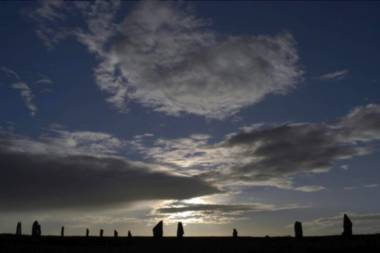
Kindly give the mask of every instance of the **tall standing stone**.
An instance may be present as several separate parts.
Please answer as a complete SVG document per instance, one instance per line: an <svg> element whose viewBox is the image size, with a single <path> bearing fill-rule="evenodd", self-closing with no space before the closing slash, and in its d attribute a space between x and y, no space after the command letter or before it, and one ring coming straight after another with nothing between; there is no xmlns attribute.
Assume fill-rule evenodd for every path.
<svg viewBox="0 0 380 253"><path fill-rule="evenodd" d="M160 221L153 229L153 237L156 238L162 238L163 236L163 221Z"/></svg>
<svg viewBox="0 0 380 253"><path fill-rule="evenodd" d="M295 238L299 239L303 237L302 223L298 221L296 221L294 225Z"/></svg>
<svg viewBox="0 0 380 253"><path fill-rule="evenodd" d="M104 231L103 229L100 229L100 237L103 237Z"/></svg>
<svg viewBox="0 0 380 253"><path fill-rule="evenodd" d="M115 238L118 237L118 231L116 230L114 230L114 236Z"/></svg>
<svg viewBox="0 0 380 253"><path fill-rule="evenodd" d="M238 237L238 233L237 228L236 230L234 227L233 232L232 234L233 238L237 238Z"/></svg>
<svg viewBox="0 0 380 253"><path fill-rule="evenodd" d="M64 226L62 226L61 229L61 237L64 237Z"/></svg>
<svg viewBox="0 0 380 253"><path fill-rule="evenodd" d="M177 229L177 238L182 238L184 234L184 230L182 222L178 222Z"/></svg>
<svg viewBox="0 0 380 253"><path fill-rule="evenodd" d="M90 232L88 228L86 228L86 237L89 237L89 234Z"/></svg>
<svg viewBox="0 0 380 253"><path fill-rule="evenodd" d="M22 226L21 222L18 222L16 228L16 235L22 235Z"/></svg>
<svg viewBox="0 0 380 253"><path fill-rule="evenodd" d="M130 230L128 230L128 238L132 238L132 234Z"/></svg>
<svg viewBox="0 0 380 253"><path fill-rule="evenodd" d="M344 214L343 221L343 231L342 235L346 237L348 237L352 236L352 223L350 219L347 215L348 214Z"/></svg>
<svg viewBox="0 0 380 253"><path fill-rule="evenodd" d="M41 227L39 223L37 222L39 221L34 221L32 227L32 236L36 236L35 237L41 236Z"/></svg>

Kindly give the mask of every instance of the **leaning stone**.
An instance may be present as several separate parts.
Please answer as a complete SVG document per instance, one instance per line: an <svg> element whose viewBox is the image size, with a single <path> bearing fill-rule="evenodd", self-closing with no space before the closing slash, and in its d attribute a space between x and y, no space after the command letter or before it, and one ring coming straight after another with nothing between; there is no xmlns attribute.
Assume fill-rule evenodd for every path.
<svg viewBox="0 0 380 253"><path fill-rule="evenodd" d="M349 237L352 236L352 225L353 225L350 219L347 215L348 214L344 214L343 221L343 231L342 235L345 237Z"/></svg>
<svg viewBox="0 0 380 253"><path fill-rule="evenodd" d="M162 238L163 236L163 221L160 221L153 229L153 237L158 238Z"/></svg>

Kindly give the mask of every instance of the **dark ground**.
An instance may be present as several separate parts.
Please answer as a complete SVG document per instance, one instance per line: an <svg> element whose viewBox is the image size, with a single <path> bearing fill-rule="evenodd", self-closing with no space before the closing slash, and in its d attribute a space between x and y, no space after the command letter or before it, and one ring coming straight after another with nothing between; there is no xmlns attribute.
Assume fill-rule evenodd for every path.
<svg viewBox="0 0 380 253"><path fill-rule="evenodd" d="M317 252L358 252L362 253L369 252L380 252L380 234L372 235L356 235L349 239L338 236L306 237L300 240L290 237L273 237L269 238L251 237L240 237L235 239L230 237L186 237L179 239L172 237L167 237L160 239L155 239L151 237L135 237L131 238L121 237L118 238L108 237L101 238L97 237L75 237L43 236L40 238L34 238L30 236L19 236L2 234L0 237L0 253L15 252L89 252L93 253L102 252L198 252L262 252L302 252L306 253Z"/></svg>

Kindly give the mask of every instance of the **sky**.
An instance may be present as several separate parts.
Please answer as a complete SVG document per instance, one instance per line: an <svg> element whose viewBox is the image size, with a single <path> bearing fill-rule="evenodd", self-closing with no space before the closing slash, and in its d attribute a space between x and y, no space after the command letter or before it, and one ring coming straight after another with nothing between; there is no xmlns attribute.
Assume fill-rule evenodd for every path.
<svg viewBox="0 0 380 253"><path fill-rule="evenodd" d="M302 221L305 235L341 234L343 213L348 213L354 224L353 233L380 233L380 204L377 197L380 193L380 78L379 74L380 6L378 2L260 2L112 1L73 2L69 1L3 1L0 7L0 233L14 233L17 221L23 222L23 233L30 233L32 221L37 220L42 224L42 234L58 234L63 224L68 235L84 235L86 227L95 235L101 228L110 236L116 228L122 236L130 229L134 235L151 235L152 227L160 220L164 220L164 235L175 236L177 222L183 222L186 236L230 236L234 227L245 236L292 235L294 220Z"/></svg>

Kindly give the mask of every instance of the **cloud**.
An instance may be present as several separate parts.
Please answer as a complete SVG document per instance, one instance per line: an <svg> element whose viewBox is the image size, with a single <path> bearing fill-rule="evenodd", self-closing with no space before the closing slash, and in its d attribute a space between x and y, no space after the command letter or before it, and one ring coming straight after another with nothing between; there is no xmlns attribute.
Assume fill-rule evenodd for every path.
<svg viewBox="0 0 380 253"><path fill-rule="evenodd" d="M13 70L3 66L1 68L0 66L0 70L4 73L9 77L17 80L20 80L20 78L18 74L14 71Z"/></svg>
<svg viewBox="0 0 380 253"><path fill-rule="evenodd" d="M341 80L347 77L348 73L349 75L349 70L345 69L344 70L340 70L324 74L319 77L320 79L325 80Z"/></svg>
<svg viewBox="0 0 380 253"><path fill-rule="evenodd" d="M359 106L353 109L346 117L342 118L339 123L342 128L342 137L348 141L359 142L359 141L364 142L380 140L380 106L377 104L369 104L364 106Z"/></svg>
<svg viewBox="0 0 380 253"><path fill-rule="evenodd" d="M238 220L250 219L249 218L252 213L276 212L277 211L297 209L311 207L304 205L292 204L279 206L275 205L256 202L245 204L240 204L200 203L193 203L186 201L172 201L161 206L153 210L151 216L157 219L164 217L168 223L175 223L179 219L187 224L194 224L198 223L203 224L226 224Z"/></svg>
<svg viewBox="0 0 380 253"><path fill-rule="evenodd" d="M147 159L183 175L198 176L221 186L235 185L262 186L270 186L285 189L307 192L311 192L323 190L324 186L316 185L295 185L296 176L303 174L315 174L329 171L337 162L368 154L376 150L372 143L379 140L380 105L372 104L355 108L347 115L333 122L310 123L306 122L277 124L258 124L244 127L239 131L225 136L223 140L216 142L208 135L192 135L186 138L168 139L158 139L150 146L142 140L136 140L134 144L137 150Z"/></svg>
<svg viewBox="0 0 380 253"><path fill-rule="evenodd" d="M30 112L31 116L35 116L36 112L37 113L38 109L33 100L34 100L34 95L31 89L27 83L21 80L19 75L14 71L10 69L5 67L1 67L0 70L8 76L8 78L12 80L11 88L18 90L19 90L21 96L27 108Z"/></svg>
<svg viewBox="0 0 380 253"><path fill-rule="evenodd" d="M34 101L34 96L29 86L24 82L16 82L11 85L12 88L20 91L20 94L23 99L25 104L27 108L30 112L31 116L35 116L35 115L37 111L37 106L34 104L33 99Z"/></svg>
<svg viewBox="0 0 380 253"><path fill-rule="evenodd" d="M110 143L116 143L105 136L98 134L92 134L82 133L69 135L65 133L53 141L52 137L36 140L4 133L0 134L0 165L1 169L0 186L0 212L43 210L77 209L82 210L105 208L120 206L127 206L133 202L147 200L184 199L208 194L219 193L218 189L198 178L173 175L168 173L154 171L154 165L129 161L122 157L114 155L109 155L106 151L95 157L92 153L84 154L80 144L83 139L102 143L106 146ZM65 145L57 142L72 139L79 145L72 145L71 152L62 151L58 148Z"/></svg>
<svg viewBox="0 0 380 253"><path fill-rule="evenodd" d="M171 213L190 212L188 211L195 212L199 211L208 213L211 212L231 213L250 212L259 212L274 211L292 209L296 208L300 208L300 206L294 205L282 207L277 207L273 205L260 203L255 203L253 204L235 204L237 205L231 204L226 205L220 204L183 204L180 206L173 206L165 207L157 209L157 212L169 214Z"/></svg>
<svg viewBox="0 0 380 253"><path fill-rule="evenodd" d="M88 47L89 51L97 55L100 62L95 71L98 86L111 96L106 100L121 110L125 110L127 101L135 101L154 110L171 115L179 115L187 113L213 118L221 119L237 113L241 108L257 103L270 94L285 94L295 86L302 76L302 71L298 63L298 56L295 39L289 32L276 35L224 35L213 32L209 20L199 18L180 3L149 1L138 2L121 23L115 23L115 16L120 6L119 1L109 5L98 1L93 4L67 4L59 13L54 5L41 6L44 11L37 10L34 14L43 26L42 30L55 33L58 41L68 31L82 43ZM70 8L80 13L86 24L86 28L70 27L63 29L62 19L70 16L65 10ZM43 40L53 36L43 36ZM59 30L56 23L61 23Z"/></svg>
<svg viewBox="0 0 380 253"><path fill-rule="evenodd" d="M374 183L372 184L367 184L359 186L346 186L342 188L345 190L352 190L370 188L375 188L379 187L379 184Z"/></svg>

